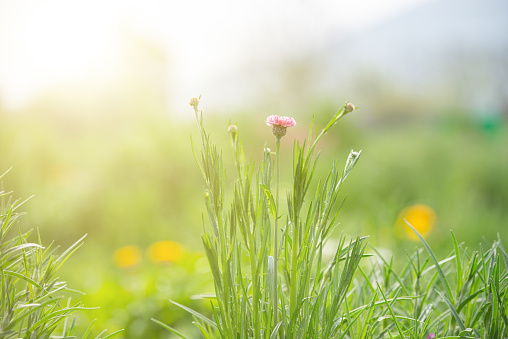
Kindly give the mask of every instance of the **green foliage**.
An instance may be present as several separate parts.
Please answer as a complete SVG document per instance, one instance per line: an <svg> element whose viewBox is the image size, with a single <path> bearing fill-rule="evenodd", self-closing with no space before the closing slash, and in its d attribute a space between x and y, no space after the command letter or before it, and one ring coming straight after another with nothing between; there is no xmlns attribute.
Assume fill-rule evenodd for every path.
<svg viewBox="0 0 508 339"><path fill-rule="evenodd" d="M92 115L69 109L61 110L72 114L57 114L50 106L36 106L12 114L0 110L0 168L14 167L5 186L21 196L37 195L24 208L27 214L22 220L27 224L39 227L44 237L66 247L88 232L87 244L60 269L58 275L73 287L87 292L86 296L72 296L86 305L101 305L101 310L78 313L78 324L98 317L95 328L126 328L123 337L164 338L167 334L159 330L156 324L146 325L151 317L161 320L188 334L193 333L182 324L191 323L176 306L167 307L167 300L171 299L209 315L206 301L190 300L190 296L213 288L203 269L183 274L181 268L172 266L155 267L145 260L135 269L120 269L114 266L113 253L121 246L137 244L144 252L152 242L163 239L179 241L191 251L201 249L200 237L195 235L201 230L200 182L187 141L192 124L176 114L139 104L129 114L98 110L101 114ZM339 133L330 133L320 141L320 162L330 164L337 159L345 159L350 148L359 145L368 154L345 183L342 190L350 193L340 216L341 228L330 235L333 244L341 230L352 236L368 234L369 240L383 255L388 248L396 258L391 268L396 271L405 264L404 250L416 246L394 225L400 211L411 204L422 203L433 208L438 220L426 239L438 258L445 258L451 250L448 234L450 228L472 249L477 250L480 238L491 244L498 232L506 245L508 234L502 226L508 218L508 147L508 123L502 117L497 128L486 133L473 111L452 111L448 107L420 115L408 111L392 110L398 103L388 100L392 114L380 114L379 110L362 109L353 119L342 119ZM257 112L246 107L242 110L223 113L232 115L240 127L245 156L260 164L263 152L257 150L270 133ZM282 150L289 149L293 138L301 141L307 134L311 116L306 113L295 116L298 123L281 142ZM320 101L305 111L314 113L320 126L326 126L331 106L337 106L335 98L327 103ZM281 185L286 191L293 168L291 151L281 153ZM210 118L207 124L208 131L224 127L221 119ZM317 166L314 177L326 178L331 170L326 166ZM217 133L213 140L220 146L230 141L227 133ZM309 188L310 194L315 192L318 181L314 179ZM224 164L231 175L229 157L224 156ZM227 194L227 204L233 195ZM379 294L376 303L383 301Z"/></svg>
<svg viewBox="0 0 508 339"><path fill-rule="evenodd" d="M59 280L55 275L68 258L82 245L83 237L76 242L61 254L56 253L58 248L51 245L45 248L41 244L40 235L36 243L27 241L32 231L23 233L20 229L15 236L14 228L21 214L17 210L26 201L13 200L10 193L0 190L0 222L1 226L0 241L0 281L1 285L0 312L0 337L5 339L12 338L36 339L49 338L55 338L57 332L62 333L57 338L75 338L76 324L71 315L77 311L91 309L83 307L81 303L72 303L71 298L66 299L68 294L78 292L68 288L66 282ZM108 338L115 334L106 335L104 330L96 338ZM87 339L91 332L91 325L82 337Z"/></svg>
<svg viewBox="0 0 508 339"><path fill-rule="evenodd" d="M334 255L328 259L323 250L343 205L339 201L340 188L361 154L352 151L342 172L334 162L325 179L312 186L317 160L314 152L317 141L342 115L340 111L311 144L312 130L307 141L293 143L293 186L287 197L287 215L278 203L280 145L277 139L277 159L274 167L270 149L264 148L261 164L256 168L253 162L246 162L236 129L231 135L237 175L233 185L233 197L226 201L226 174L222 153L211 141L203 126L202 113L196 109L201 141L201 155L197 157L205 183L205 201L210 227L204 226L203 243L213 276L216 294L211 298L213 314L210 318L177 302L172 303L191 313L204 338L400 338L415 339L440 338L505 338L508 334L508 257L499 236L490 249L472 252L457 242L452 231L453 250L441 261L427 241L409 224L422 243L424 248L408 256L406 261L387 261L381 253L372 246L373 255L364 254L366 238L358 238L348 241L343 235L335 245ZM157 320L151 320L180 337L186 338L185 334ZM278 222L282 222L280 239L275 231ZM316 192L311 196L307 193L312 189Z"/></svg>
<svg viewBox="0 0 508 339"><path fill-rule="evenodd" d="M432 332L439 338L505 338L508 334L508 257L500 239L494 242L491 249L472 252L456 242L455 236L452 231L453 249L445 259L439 260L425 240L413 227L409 225L422 241L426 254L420 250L409 256L401 271L397 273L393 268L393 261L387 262L379 252L371 260L371 265L367 273L362 269L362 277L357 280L354 290L361 293L349 293L347 303L353 307L347 318L358 318L354 326L349 327L347 334L349 338L406 338L425 339Z"/></svg>
<svg viewBox="0 0 508 339"><path fill-rule="evenodd" d="M351 152L343 171L338 169L338 164L334 163L326 179L318 184L314 196L308 194L317 161L314 152L318 141L340 118L347 114L344 106L315 138L311 144L312 128L308 141L301 143L295 141L293 153L293 188L287 198L287 217L280 230L282 235L277 237L278 221L284 217L278 203L279 191L280 137L277 138L276 184L273 183L273 163L270 150L265 147L260 165L257 171L253 162L246 162L241 143L235 128L231 136L237 176L233 186L233 195L229 207L226 201L226 175L221 153L211 141L203 126L202 113L195 108L201 138L201 156L196 156L205 182L205 201L210 227L204 230L203 243L213 276L216 294L212 301L214 316L210 319L184 306L180 306L193 314L204 338L273 338L277 337L294 338L310 337L317 338L330 338L339 333L340 328L336 322L342 310L345 298L365 249L364 238L357 238L348 242L344 236L338 241L333 258L323 258L323 250L340 210L339 197L341 185L360 157L358 152ZM176 335L183 336L178 331L171 329Z"/></svg>
<svg viewBox="0 0 508 339"><path fill-rule="evenodd" d="M95 326L112 330L124 328L121 337L125 339L151 339L168 338L165 330L149 319L156 318L177 328L191 337L199 336L199 330L192 325L192 316L177 306L168 306L169 299L188 306L206 315L211 315L211 310L207 301L201 299L201 293L213 291L213 283L204 253L184 252L178 262L153 262L146 254L137 265L126 267L117 267L110 263L104 263L104 251L91 256L87 255L86 259L96 263L91 267L78 265L79 270L74 267L67 267L60 275L78 274L82 277L84 287L80 287L88 294L78 299L87 305L100 305L100 309L88 312L80 312L77 316L77 320L81 323L89 323L92 319L97 318ZM83 251L72 259L73 264L83 259Z"/></svg>

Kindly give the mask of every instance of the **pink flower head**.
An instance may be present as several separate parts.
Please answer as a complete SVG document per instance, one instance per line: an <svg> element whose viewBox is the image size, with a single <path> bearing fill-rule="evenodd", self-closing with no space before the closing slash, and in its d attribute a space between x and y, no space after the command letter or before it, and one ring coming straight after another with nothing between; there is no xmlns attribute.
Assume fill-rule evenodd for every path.
<svg viewBox="0 0 508 339"><path fill-rule="evenodd" d="M277 125L283 127L292 127L296 125L296 122L294 118L286 116L282 116L272 115L266 119L266 123L268 126L272 126Z"/></svg>
<svg viewBox="0 0 508 339"><path fill-rule="evenodd" d="M436 338L435 334L431 332L427 337L427 339L435 339Z"/></svg>
<svg viewBox="0 0 508 339"><path fill-rule="evenodd" d="M285 136L287 131L287 127L292 127L296 125L296 121L291 117L283 116L271 115L265 121L268 126L272 126L272 134L279 140L284 136Z"/></svg>

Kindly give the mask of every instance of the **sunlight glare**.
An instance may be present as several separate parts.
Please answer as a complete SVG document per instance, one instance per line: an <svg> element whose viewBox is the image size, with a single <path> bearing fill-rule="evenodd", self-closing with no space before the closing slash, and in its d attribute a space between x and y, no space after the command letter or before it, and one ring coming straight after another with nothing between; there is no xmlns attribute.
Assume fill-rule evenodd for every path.
<svg viewBox="0 0 508 339"><path fill-rule="evenodd" d="M0 59L0 73L1 77L0 88L4 96L10 99L6 102L13 108L24 105L30 98L47 89L87 80L97 81L101 77L107 76L115 63L116 50L115 41L115 21L108 17L108 11L100 10L91 2L71 2L56 0L32 5L28 11L22 6L13 9L9 18L2 26L3 49Z"/></svg>

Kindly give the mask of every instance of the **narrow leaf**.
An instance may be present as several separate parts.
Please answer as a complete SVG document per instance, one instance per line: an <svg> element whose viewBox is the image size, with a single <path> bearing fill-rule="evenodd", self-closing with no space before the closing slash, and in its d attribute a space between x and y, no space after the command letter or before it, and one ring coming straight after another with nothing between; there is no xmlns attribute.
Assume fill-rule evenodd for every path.
<svg viewBox="0 0 508 339"><path fill-rule="evenodd" d="M437 258L432 250L429 245L417 230L404 219L405 223L409 226L418 237L423 244L430 256L436 267L437 272L440 279L445 286L449 297L450 302L453 304L453 297L450 286L443 271L442 271L441 267Z"/></svg>
<svg viewBox="0 0 508 339"><path fill-rule="evenodd" d="M151 319L151 320L164 328L176 334L177 335L182 338L187 339L187 337L177 330L170 326L156 319L152 318Z"/></svg>
<svg viewBox="0 0 508 339"><path fill-rule="evenodd" d="M269 188L267 185L260 183L262 184L259 184L263 190L268 201L268 206L270 211L274 218L277 218L276 204Z"/></svg>
<svg viewBox="0 0 508 339"><path fill-rule="evenodd" d="M185 310L212 327L216 330L218 330L216 323L198 312L189 308L174 301L170 300L171 303Z"/></svg>

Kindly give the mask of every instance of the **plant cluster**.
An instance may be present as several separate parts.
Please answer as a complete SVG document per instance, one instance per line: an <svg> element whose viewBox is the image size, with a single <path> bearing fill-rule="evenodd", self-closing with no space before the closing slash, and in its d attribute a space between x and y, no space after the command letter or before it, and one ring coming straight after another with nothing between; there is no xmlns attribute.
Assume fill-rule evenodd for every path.
<svg viewBox="0 0 508 339"><path fill-rule="evenodd" d="M209 296L213 313L211 319L177 302L172 303L191 313L204 338L402 338L421 339L444 338L505 338L508 334L508 257L499 238L489 250L471 253L453 237L453 252L443 260L438 259L426 241L415 228L408 224L425 248L409 255L406 264L398 274L392 259L388 262L374 247L371 254L365 254L366 238L347 239L343 234L334 244L334 254L328 259L323 251L337 223L337 218L341 209L340 188L359 158L361 152L351 152L342 171L335 161L326 178L311 186L318 157L315 153L317 143L338 120L356 108L347 103L319 133L314 134L312 126L307 140L293 143L293 188L287 193L285 207L279 206L280 140L294 123L287 117L270 116L266 122L272 126L276 140L275 165L272 157L273 153L265 145L259 167L245 159L236 124L229 128L236 168L236 178L233 184L232 197L226 199L226 174L222 152L211 141L204 127L202 113L198 108L199 99L190 103L195 111L201 139L201 155L196 155L205 183L205 202L209 226L204 225L203 242L215 284L215 294ZM153 320L184 339L185 334L157 320ZM316 188L311 194L310 187Z"/></svg>
<svg viewBox="0 0 508 339"><path fill-rule="evenodd" d="M56 253L59 247L51 245L45 248L41 244L40 234L37 242L29 242L28 238L32 232L12 232L20 216L18 209L26 201L13 200L10 192L0 191L0 289L1 293L0 302L0 338L42 339L47 338L75 338L76 324L72 314L77 311L91 309L83 307L80 303L72 303L71 298L66 297L71 293L79 292L67 287L67 283L54 276L74 251L82 245L82 238L60 254ZM92 322L81 337L87 339L91 334ZM110 337L120 331L104 336L105 329L95 339L104 339Z"/></svg>
<svg viewBox="0 0 508 339"><path fill-rule="evenodd" d="M295 121L287 117L270 116L265 123L273 127L272 131L276 139L276 160L274 165L271 152L266 146L263 150L262 160L257 172L254 164L246 162L236 126L230 130L237 176L233 186L233 196L229 205L226 201L225 172L221 153L211 141L204 128L202 113L192 101L200 132L201 147L200 168L205 181L205 199L210 227L204 231L203 242L214 279L216 294L212 298L215 303L213 309L213 320L191 311L199 319L197 323L205 337L240 338L252 337L257 338L282 337L291 338L314 337L328 338L334 336L340 328L337 319L365 248L365 238L358 238L348 241L343 235L338 242L332 258L324 258L323 252L325 244L336 224L336 220L342 204L339 197L342 184L360 157L360 152L351 152L342 171L338 163L334 163L326 179L318 183L315 192L311 195L309 190L318 158L315 153L316 146L320 140L337 121L355 109L352 104L346 104L312 140L313 132L312 127L308 140L301 143L295 141L293 155L293 189L287 196L287 205L285 209L279 205L280 165L280 139L286 135L286 128L295 125ZM288 210L284 221L283 210Z"/></svg>
<svg viewBox="0 0 508 339"><path fill-rule="evenodd" d="M380 252L371 247L375 254L367 268L361 266L353 288L348 294L349 309L343 310L348 324L352 324L347 333L347 338L406 338L410 339L455 338L481 338L485 339L506 338L508 334L508 256L499 237L489 249L471 252L461 243L457 243L455 235L451 232L453 248L448 256L440 261L425 239L408 223L424 246L408 256L407 260L401 269L396 270L393 258L387 261Z"/></svg>

